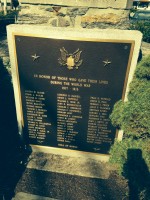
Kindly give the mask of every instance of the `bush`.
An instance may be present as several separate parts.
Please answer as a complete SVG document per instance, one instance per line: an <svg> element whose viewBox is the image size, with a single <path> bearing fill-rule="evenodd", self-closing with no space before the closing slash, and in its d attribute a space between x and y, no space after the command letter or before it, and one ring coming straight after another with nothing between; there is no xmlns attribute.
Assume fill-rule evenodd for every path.
<svg viewBox="0 0 150 200"><path fill-rule="evenodd" d="M150 56L148 56L145 58L139 63L135 72L135 76L139 79L143 79L150 80Z"/></svg>
<svg viewBox="0 0 150 200"><path fill-rule="evenodd" d="M118 166L118 170L119 174L124 176L128 181L129 191L128 197L130 199L149 200L150 194L150 173L149 175L150 167L150 149L149 142L150 144L150 139L145 139L147 140L140 139L136 140L131 138L127 138L120 142L116 141L114 145L111 149L110 151L111 155L110 159L110 163L117 164Z"/></svg>
<svg viewBox="0 0 150 200"><path fill-rule="evenodd" d="M130 200L131 199L148 200L149 200L150 194L150 173L149 175L150 168L150 149L149 142L150 144L150 139L144 139L146 140L140 139L136 140L131 138L127 138L120 142L116 141L114 145L111 149L110 152L111 154L110 159L110 163L117 164L118 166L118 170L119 174L123 176L128 180L129 192L128 196Z"/></svg>
<svg viewBox="0 0 150 200"><path fill-rule="evenodd" d="M150 80L150 56L148 56L141 61L137 67L132 83L130 85L130 90L128 96L128 102L123 103L122 100L121 100L115 104L113 111L110 117L114 126L121 128L124 132L126 136L131 136L135 138L146 138L150 137L150 116L149 118L150 110Z"/></svg>
<svg viewBox="0 0 150 200"><path fill-rule="evenodd" d="M113 146L110 151L110 163L115 164L117 164L117 169L120 175L124 175L125 171L124 170L125 164L127 163L128 159L128 150L141 150L143 159L144 159L150 171L150 139L140 139L136 140L132 138L126 138L120 142L116 140ZM137 161L137 157L136 155L134 162L136 163Z"/></svg>
<svg viewBox="0 0 150 200"><path fill-rule="evenodd" d="M150 55L141 61L137 66L133 80L130 86L130 90L128 94L128 102L118 101L115 105L111 116L112 124L120 128L124 131L125 138L120 142L116 140L110 151L110 163L113 163L117 165L117 170L119 174L124 176L128 180L129 192L129 199L149 200L150 194L150 144L150 97Z"/></svg>
<svg viewBox="0 0 150 200"><path fill-rule="evenodd" d="M133 79L130 85L128 96L128 101L124 102L121 100L116 103L113 109L113 111L110 117L113 125L123 130L124 132L124 137L121 142L116 140L114 144L110 150L110 157L109 162L115 164L118 173L126 178L128 182L129 192L129 199L150 200L150 138L150 55L143 58L141 62L137 65Z"/></svg>
<svg viewBox="0 0 150 200"><path fill-rule="evenodd" d="M150 43L150 21L136 21L138 22L134 22L130 24L130 29L133 30L138 30L142 32L143 34L143 41Z"/></svg>

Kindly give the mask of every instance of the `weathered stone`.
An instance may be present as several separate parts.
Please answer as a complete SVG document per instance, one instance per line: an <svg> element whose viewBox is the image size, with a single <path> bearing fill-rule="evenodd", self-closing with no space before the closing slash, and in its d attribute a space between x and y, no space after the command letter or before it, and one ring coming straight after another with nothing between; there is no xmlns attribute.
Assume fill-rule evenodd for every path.
<svg viewBox="0 0 150 200"><path fill-rule="evenodd" d="M87 23L100 22L110 24L115 24L119 23L121 19L118 18L117 15L116 15L112 13L108 13L110 14L105 14L98 16L94 15L92 16L86 16L82 17L82 18L81 22L85 23L86 21Z"/></svg>
<svg viewBox="0 0 150 200"><path fill-rule="evenodd" d="M67 8L65 7L60 7L62 8L58 11L58 15L64 15L64 17L67 13Z"/></svg>
<svg viewBox="0 0 150 200"><path fill-rule="evenodd" d="M75 20L75 24L73 25L77 28L80 28L81 26L81 16L76 16Z"/></svg>
<svg viewBox="0 0 150 200"><path fill-rule="evenodd" d="M120 20L128 18L129 14L129 11L124 10L108 9L89 9L86 14L87 15L85 15L81 18L86 19L86 16L88 20L88 17L95 18L94 22L96 19L96 21L98 20L99 22L101 17L102 19L103 20L100 20L105 22L106 19L106 23L108 21L113 21L111 22L115 21L119 22Z"/></svg>
<svg viewBox="0 0 150 200"><path fill-rule="evenodd" d="M85 15L89 8L80 8L78 11L78 15Z"/></svg>
<svg viewBox="0 0 150 200"><path fill-rule="evenodd" d="M56 15L58 16L65 17L66 15L64 13L60 12Z"/></svg>
<svg viewBox="0 0 150 200"><path fill-rule="evenodd" d="M20 17L18 19L17 23L20 24L47 24L47 23L50 18L50 17L41 16L37 15L29 14L31 15L23 15Z"/></svg>
<svg viewBox="0 0 150 200"><path fill-rule="evenodd" d="M67 17L59 17L58 20L58 27L65 27L70 26L69 18Z"/></svg>
<svg viewBox="0 0 150 200"><path fill-rule="evenodd" d="M94 26L98 26L103 23L105 26L106 29L107 24L112 25L116 25L122 22L122 21L126 21L128 17L129 13L129 11L122 10L108 9L89 9L86 15L82 16L81 19L82 27L86 27L92 24L93 25L94 23Z"/></svg>
<svg viewBox="0 0 150 200"><path fill-rule="evenodd" d="M38 16L45 16L46 17L51 16L54 14L48 10L47 12L46 8L50 8L49 7L45 7L44 9L43 5L42 7L39 5L31 5L27 8L26 9L22 7L20 13L19 11L19 16L26 15L26 14L30 14Z"/></svg>
<svg viewBox="0 0 150 200"><path fill-rule="evenodd" d="M54 11L52 7L50 6L39 6L39 8L37 9L46 11L50 12L53 12Z"/></svg>
<svg viewBox="0 0 150 200"><path fill-rule="evenodd" d="M47 24L49 20L50 19L56 16L56 14L55 14L53 9L51 7L47 6L34 5L30 5L27 9L21 9L20 13L19 11L18 19L17 23L22 24ZM49 10L46 10L47 9Z"/></svg>
<svg viewBox="0 0 150 200"><path fill-rule="evenodd" d="M63 17L61 16L57 16L59 17L52 18L48 21L48 25L49 24L54 27L65 27L70 26L70 18L67 16Z"/></svg>
<svg viewBox="0 0 150 200"><path fill-rule="evenodd" d="M88 8L78 8L74 7L72 8L73 7L67 9L67 15L71 16L84 15L85 15L88 10Z"/></svg>
<svg viewBox="0 0 150 200"><path fill-rule="evenodd" d="M124 22L126 21L121 22L123 21L119 22L121 23L115 24L103 23L99 22L87 23L88 22L84 23L82 21L81 26L81 27L91 29L95 28L106 29L115 29L128 30L129 28L129 23L128 21Z"/></svg>
<svg viewBox="0 0 150 200"><path fill-rule="evenodd" d="M48 21L48 25L49 24L54 27L57 27L58 25L58 18L52 18Z"/></svg>
<svg viewBox="0 0 150 200"><path fill-rule="evenodd" d="M53 12L53 8L52 7L48 7L44 9L46 10L44 11Z"/></svg>
<svg viewBox="0 0 150 200"><path fill-rule="evenodd" d="M72 16L76 16L78 12L78 8L68 8L67 11L67 15Z"/></svg>
<svg viewBox="0 0 150 200"><path fill-rule="evenodd" d="M73 27L75 27L75 17L74 16L70 16L70 20L72 28Z"/></svg>
<svg viewBox="0 0 150 200"><path fill-rule="evenodd" d="M87 15L93 15L93 13L96 15L100 15L104 14L113 13L119 16L122 16L123 18L128 16L129 12L128 10L113 9L112 8L102 9L95 8L92 8L88 9L88 10L86 14Z"/></svg>

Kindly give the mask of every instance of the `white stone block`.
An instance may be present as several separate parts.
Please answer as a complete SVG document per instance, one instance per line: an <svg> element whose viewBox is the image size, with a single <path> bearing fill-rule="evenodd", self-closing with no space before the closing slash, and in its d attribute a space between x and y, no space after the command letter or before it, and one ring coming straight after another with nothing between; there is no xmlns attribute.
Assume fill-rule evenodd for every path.
<svg viewBox="0 0 150 200"><path fill-rule="evenodd" d="M106 8L110 7L113 8L130 9L132 7L133 1L134 0L19 0L20 3L38 4L44 4L55 5L72 6L80 6L91 7ZM4 2L4 0L1 1ZM10 2L10 0L7 1Z"/></svg>

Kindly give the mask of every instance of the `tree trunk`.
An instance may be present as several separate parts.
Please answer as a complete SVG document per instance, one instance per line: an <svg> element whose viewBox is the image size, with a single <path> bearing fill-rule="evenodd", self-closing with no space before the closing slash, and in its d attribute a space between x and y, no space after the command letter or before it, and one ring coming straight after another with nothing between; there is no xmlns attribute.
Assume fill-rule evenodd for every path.
<svg viewBox="0 0 150 200"><path fill-rule="evenodd" d="M4 15L8 14L7 13L7 0L4 0L4 9L3 7L4 11Z"/></svg>

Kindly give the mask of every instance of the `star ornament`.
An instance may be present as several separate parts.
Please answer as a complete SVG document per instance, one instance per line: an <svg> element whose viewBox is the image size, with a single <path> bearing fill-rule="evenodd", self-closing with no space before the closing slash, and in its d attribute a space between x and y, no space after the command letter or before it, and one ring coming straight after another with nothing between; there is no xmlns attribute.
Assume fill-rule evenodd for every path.
<svg viewBox="0 0 150 200"><path fill-rule="evenodd" d="M104 67L110 65L112 62L107 59L108 60L103 61L104 65Z"/></svg>
<svg viewBox="0 0 150 200"><path fill-rule="evenodd" d="M41 57L36 55L38 54L35 54L30 56L34 59L32 60L35 61L39 59Z"/></svg>

